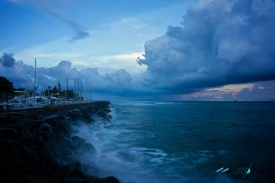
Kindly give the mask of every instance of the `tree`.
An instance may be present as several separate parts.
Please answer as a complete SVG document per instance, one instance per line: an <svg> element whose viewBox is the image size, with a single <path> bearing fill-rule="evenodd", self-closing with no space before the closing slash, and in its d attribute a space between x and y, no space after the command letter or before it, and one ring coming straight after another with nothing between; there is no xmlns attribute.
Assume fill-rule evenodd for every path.
<svg viewBox="0 0 275 183"><path fill-rule="evenodd" d="M18 91L25 91L27 89L23 88L18 88L14 90Z"/></svg>
<svg viewBox="0 0 275 183"><path fill-rule="evenodd" d="M0 98L6 97L10 94L13 94L14 92L14 90L13 83L11 82L6 78L2 76L0 76Z"/></svg>
<svg viewBox="0 0 275 183"><path fill-rule="evenodd" d="M74 94L75 95L73 91L74 90L64 90L60 92L60 96L64 97L65 99L65 91L66 93L66 99L73 98L74 98Z"/></svg>

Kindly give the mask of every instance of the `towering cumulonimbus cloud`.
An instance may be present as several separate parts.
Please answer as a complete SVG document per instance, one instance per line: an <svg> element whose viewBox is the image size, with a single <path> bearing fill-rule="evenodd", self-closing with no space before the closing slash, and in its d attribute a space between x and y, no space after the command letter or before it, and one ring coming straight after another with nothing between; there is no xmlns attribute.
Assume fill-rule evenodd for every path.
<svg viewBox="0 0 275 183"><path fill-rule="evenodd" d="M166 35L162 36L150 41L146 42L144 58L137 58L138 64L148 66L147 71L142 75L143 79L142 84L145 86L165 90L171 93L187 93L193 91L197 91L209 87L214 87L229 84L234 84L250 82L275 80L275 36L274 32L275 28L275 2L272 0L258 1L260 0L205 0L200 1L188 10L181 23L181 26L175 27L168 27Z"/></svg>

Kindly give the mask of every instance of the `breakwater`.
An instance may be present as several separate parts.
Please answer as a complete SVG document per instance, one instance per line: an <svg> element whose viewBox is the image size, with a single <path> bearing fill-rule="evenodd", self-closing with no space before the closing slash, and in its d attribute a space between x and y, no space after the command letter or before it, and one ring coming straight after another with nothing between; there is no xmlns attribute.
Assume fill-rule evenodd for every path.
<svg viewBox="0 0 275 183"><path fill-rule="evenodd" d="M4 112L0 113L0 182L60 182L82 182L105 183L118 183L119 181L111 175L105 178L100 178L93 176L93 172L101 171L94 165L88 164L80 160L81 152L85 152L91 156L97 151L91 143L87 143L84 139L73 135L73 126L77 126L80 123L93 123L98 118L107 122L111 119L110 111L109 107L110 103L105 101L98 101L89 103L59 106L49 106L38 109Z"/></svg>

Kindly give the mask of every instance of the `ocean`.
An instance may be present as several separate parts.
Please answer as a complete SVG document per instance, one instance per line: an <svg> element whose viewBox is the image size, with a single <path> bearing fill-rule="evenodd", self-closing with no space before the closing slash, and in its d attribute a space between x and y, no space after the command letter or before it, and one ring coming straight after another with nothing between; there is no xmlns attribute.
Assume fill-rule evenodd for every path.
<svg viewBox="0 0 275 183"><path fill-rule="evenodd" d="M109 123L98 119L94 124L77 126L77 130L75 134L93 144L97 152L93 154L83 155L83 161L94 164L97 168L89 173L100 177L113 176L118 178L120 182L125 183L218 183L247 183L251 182L260 183L275 182L275 102L184 102L142 102L133 101L129 102L111 102L111 113L113 117Z"/></svg>

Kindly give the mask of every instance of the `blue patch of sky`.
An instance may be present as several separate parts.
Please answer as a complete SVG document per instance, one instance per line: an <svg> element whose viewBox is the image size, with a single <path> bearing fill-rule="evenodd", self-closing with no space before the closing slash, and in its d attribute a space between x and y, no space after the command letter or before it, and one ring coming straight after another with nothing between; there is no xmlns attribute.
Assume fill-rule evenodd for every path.
<svg viewBox="0 0 275 183"><path fill-rule="evenodd" d="M6 2L5 2L0 5L1 16L0 17L0 36L1 40L0 45L0 49L7 47L17 47L17 48L30 46L34 44L39 44L44 43L53 39L57 38L63 34L68 32L66 27L61 25L55 20L51 17L39 12L36 10L29 7Z"/></svg>

